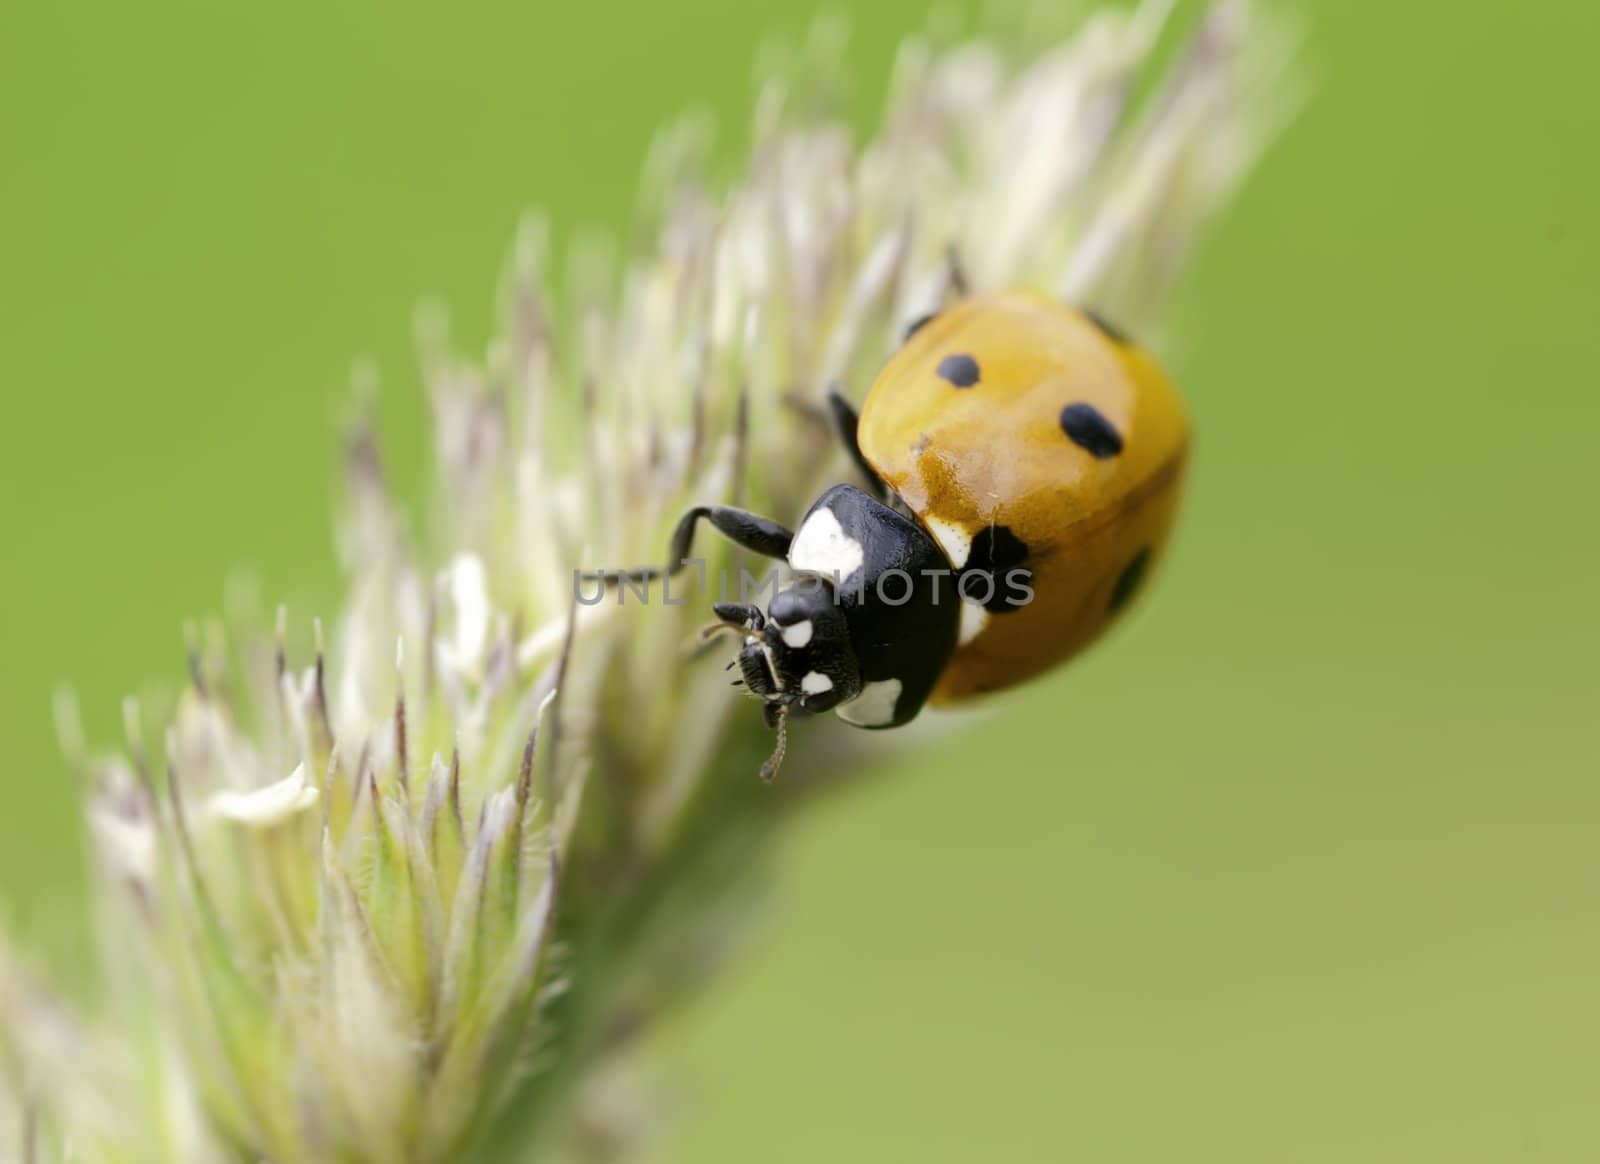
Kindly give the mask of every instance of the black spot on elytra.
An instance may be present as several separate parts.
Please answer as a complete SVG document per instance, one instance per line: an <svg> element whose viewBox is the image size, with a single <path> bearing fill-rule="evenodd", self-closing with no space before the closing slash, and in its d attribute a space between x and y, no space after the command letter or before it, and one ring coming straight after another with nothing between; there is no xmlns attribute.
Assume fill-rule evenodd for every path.
<svg viewBox="0 0 1600 1164"><path fill-rule="evenodd" d="M1091 404L1079 402L1065 406L1060 415L1060 426L1069 439L1098 459L1107 459L1120 453L1124 445L1121 436L1106 418Z"/></svg>
<svg viewBox="0 0 1600 1164"><path fill-rule="evenodd" d="M972 356L965 354L953 354L945 357L937 367L937 374L957 388L968 388L977 384L980 377L980 370L977 362Z"/></svg>
<svg viewBox="0 0 1600 1164"><path fill-rule="evenodd" d="M1009 613L1021 609L1018 582L1031 584L1032 571L1024 571L1025 577L1015 578L1007 577L1025 562L1029 554L1029 547L1007 525L992 525L980 531L973 539L967 562L958 581L960 592L975 601L983 597L983 607L993 614ZM992 594L982 580L968 578L976 573L987 573L994 583Z"/></svg>
<svg viewBox="0 0 1600 1164"><path fill-rule="evenodd" d="M904 343L936 317L936 313L928 313L917 318L908 325L903 334L902 341Z"/></svg>
<svg viewBox="0 0 1600 1164"><path fill-rule="evenodd" d="M1136 594L1142 585L1148 569L1150 550L1145 548L1139 551L1124 568L1114 585L1108 607L1110 613L1114 614L1121 610Z"/></svg>
<svg viewBox="0 0 1600 1164"><path fill-rule="evenodd" d="M1115 343L1125 346L1131 346L1133 342L1130 336L1120 328L1108 320L1105 316L1090 308L1081 308L1083 314L1105 335Z"/></svg>

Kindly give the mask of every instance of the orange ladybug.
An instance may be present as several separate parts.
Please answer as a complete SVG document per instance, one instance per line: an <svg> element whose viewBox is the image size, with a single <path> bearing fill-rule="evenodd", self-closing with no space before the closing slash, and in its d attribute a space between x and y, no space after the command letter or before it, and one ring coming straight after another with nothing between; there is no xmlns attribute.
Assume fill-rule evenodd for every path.
<svg viewBox="0 0 1600 1164"><path fill-rule="evenodd" d="M717 616L745 637L736 663L749 690L762 699L768 724L783 730L789 715L832 711L856 726L887 729L910 721L927 702L945 703L1019 683L1064 662L1096 637L1129 604L1160 558L1178 509L1190 442L1189 414L1156 361L1092 314L1026 289L976 295L913 325L872 386L859 416L837 391L829 399L840 436L874 491L836 484L812 505L794 532L762 516L723 506L696 507L676 527L666 569L633 571L631 578L655 577L682 567L701 518L742 547L787 562L796 576L767 605L716 603Z"/></svg>

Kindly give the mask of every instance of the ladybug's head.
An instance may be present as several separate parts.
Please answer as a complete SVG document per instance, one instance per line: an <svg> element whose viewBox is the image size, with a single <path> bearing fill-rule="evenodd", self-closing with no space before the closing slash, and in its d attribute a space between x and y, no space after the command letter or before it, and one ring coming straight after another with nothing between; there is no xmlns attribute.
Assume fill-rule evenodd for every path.
<svg viewBox="0 0 1600 1164"><path fill-rule="evenodd" d="M781 714L814 714L826 711L859 694L862 682L846 619L829 582L811 577L800 577L775 595L764 615L755 605L720 603L713 608L726 625L744 630L744 640L737 661L746 687L765 702L768 721L775 724Z"/></svg>

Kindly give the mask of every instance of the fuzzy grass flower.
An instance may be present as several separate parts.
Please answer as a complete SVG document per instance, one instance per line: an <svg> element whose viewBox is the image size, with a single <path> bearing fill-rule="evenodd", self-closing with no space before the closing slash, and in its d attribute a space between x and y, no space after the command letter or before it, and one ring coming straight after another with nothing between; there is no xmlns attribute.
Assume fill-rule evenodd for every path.
<svg viewBox="0 0 1600 1164"><path fill-rule="evenodd" d="M389 493L366 411L351 423L339 541L349 593L328 626L236 595L224 620L193 632L188 684L163 708L126 707L126 747L105 757L84 748L69 699L60 714L67 756L83 781L103 957L102 992L80 1015L15 954L0 951L0 1144L34 1161L397 1161L611 1157L634 1129L606 1088L633 1035L703 980L740 916L739 889L764 836L798 801L847 770L862 735L817 725L773 787L754 778L772 743L752 708L729 692L721 655L700 643L706 603L577 602L574 570L658 561L675 518L694 503L727 502L792 517L841 470L818 408L829 385L866 386L906 325L954 294L953 255L974 287L1038 284L1148 329L1191 241L1269 136L1279 46L1243 4L1214 7L1165 77L1145 86L1167 5L1093 13L1065 37L903 48L881 134L858 150L815 98L829 43L763 89L745 181L724 191L706 182L707 138L692 124L665 133L649 167L654 244L620 261L600 247L577 255L559 327L549 305L545 230L530 221L515 244L498 336L480 362L457 357L439 316L424 316L420 342L433 411L437 489L426 532L418 536ZM742 564L725 547L706 546L710 576Z"/></svg>

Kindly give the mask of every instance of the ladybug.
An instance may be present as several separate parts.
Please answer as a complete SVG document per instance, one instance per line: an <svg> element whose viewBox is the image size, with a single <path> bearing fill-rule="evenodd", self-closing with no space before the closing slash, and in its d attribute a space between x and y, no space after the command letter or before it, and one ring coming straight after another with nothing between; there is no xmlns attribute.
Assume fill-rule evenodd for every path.
<svg viewBox="0 0 1600 1164"><path fill-rule="evenodd" d="M736 665L780 740L762 775L770 780L782 756L787 717L829 711L859 728L889 729L910 722L926 704L952 703L1025 681L1067 660L1098 636L1129 604L1160 558L1178 509L1190 444L1189 414L1156 361L1095 315L1033 291L1015 289L975 295L914 324L875 380L859 415L836 389L828 398L834 424L870 489L835 484L809 508L794 531L762 516L723 506L695 507L682 518L671 542L667 573L682 567L701 519L744 548L787 563L795 576L762 610L751 604L716 603L717 627L743 633Z"/></svg>

